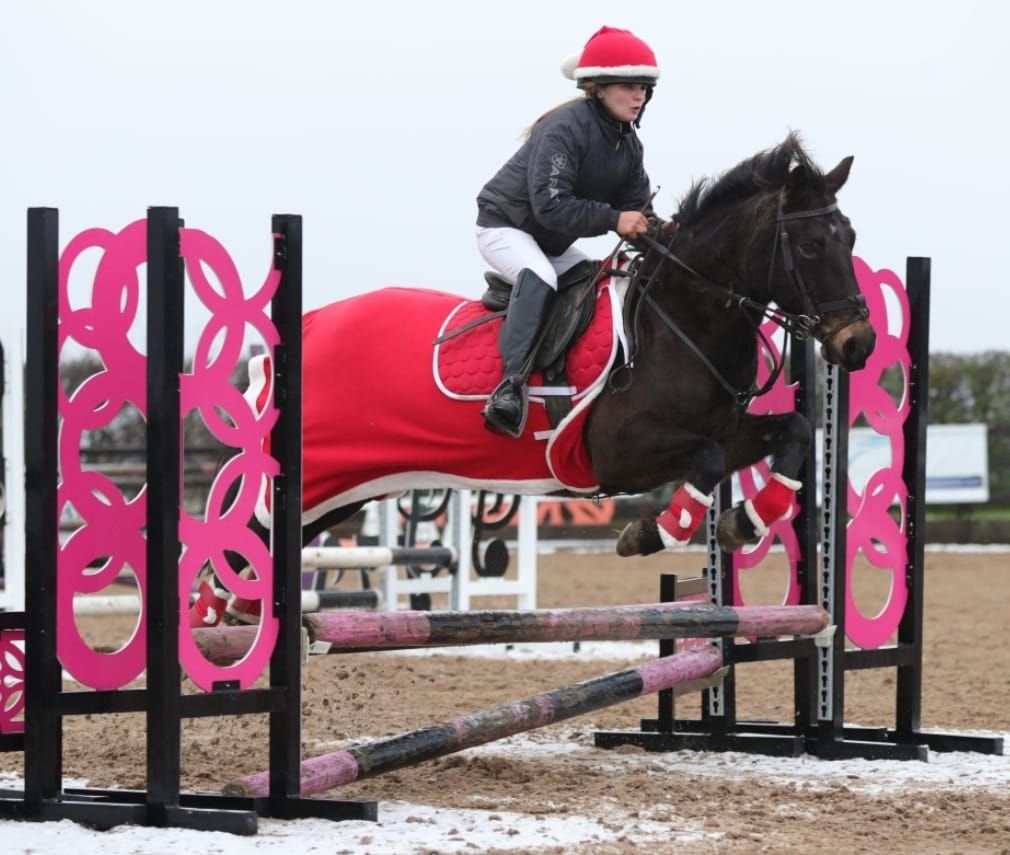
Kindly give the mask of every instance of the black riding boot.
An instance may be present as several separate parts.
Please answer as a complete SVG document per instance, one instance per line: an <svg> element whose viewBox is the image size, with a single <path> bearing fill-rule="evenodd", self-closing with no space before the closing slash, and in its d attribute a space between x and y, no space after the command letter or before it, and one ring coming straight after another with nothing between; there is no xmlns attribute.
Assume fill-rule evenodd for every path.
<svg viewBox="0 0 1010 855"><path fill-rule="evenodd" d="M482 413L490 429L515 437L521 436L527 417L527 391L522 371L523 365L535 343L555 294L552 288L529 269L523 269L519 274L511 296L499 343L504 366L504 379L492 393Z"/></svg>

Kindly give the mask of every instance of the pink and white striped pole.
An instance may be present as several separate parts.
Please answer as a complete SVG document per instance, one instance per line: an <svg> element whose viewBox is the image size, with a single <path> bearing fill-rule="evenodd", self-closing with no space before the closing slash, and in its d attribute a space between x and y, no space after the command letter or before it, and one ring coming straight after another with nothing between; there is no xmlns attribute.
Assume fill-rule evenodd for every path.
<svg viewBox="0 0 1010 855"><path fill-rule="evenodd" d="M645 664L499 706L456 718L450 721L303 761L301 765L301 795L305 796L323 792L355 781L539 728L632 699L667 689L696 690L705 686L697 683L715 674L722 665L722 654L716 646L709 645L679 653ZM269 792L269 772L262 772L228 783L223 790L226 795L263 796ZM722 675L718 675L706 685L714 685Z"/></svg>
<svg viewBox="0 0 1010 855"><path fill-rule="evenodd" d="M303 617L311 642L331 653L479 644L575 641L602 641L712 637L774 637L782 635L813 635L829 626L828 614L817 605L781 606L719 606L687 601L668 603L590 608L450 612L405 611L391 612L321 612ZM194 630L195 641L210 661L239 660L255 638L257 627L220 627Z"/></svg>
<svg viewBox="0 0 1010 855"><path fill-rule="evenodd" d="M362 650L499 643L658 639L701 637L808 635L821 631L830 623L826 612L818 605L782 606L716 606L691 601L654 604L585 608L450 612L405 611L395 612L339 612L310 614L304 619L312 641L328 643L332 648Z"/></svg>

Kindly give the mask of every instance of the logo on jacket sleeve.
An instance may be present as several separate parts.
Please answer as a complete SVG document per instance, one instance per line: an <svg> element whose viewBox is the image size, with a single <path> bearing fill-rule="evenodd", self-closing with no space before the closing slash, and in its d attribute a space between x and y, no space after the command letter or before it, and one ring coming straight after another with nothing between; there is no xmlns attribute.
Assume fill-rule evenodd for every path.
<svg viewBox="0 0 1010 855"><path fill-rule="evenodd" d="M563 152L552 155L551 160L552 166L548 183L548 190L549 194L552 199L556 197L560 191L557 186L557 177L567 164L567 154Z"/></svg>

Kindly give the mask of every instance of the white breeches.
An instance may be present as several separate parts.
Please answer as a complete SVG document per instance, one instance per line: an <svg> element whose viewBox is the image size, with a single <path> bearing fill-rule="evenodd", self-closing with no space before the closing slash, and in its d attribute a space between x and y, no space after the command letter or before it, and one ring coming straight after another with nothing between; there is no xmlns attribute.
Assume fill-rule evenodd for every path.
<svg viewBox="0 0 1010 855"><path fill-rule="evenodd" d="M557 277L589 257L573 245L558 256L547 256L531 235L516 228L506 227L488 228L477 226L477 244L481 254L488 264L514 284L521 269L528 268L552 288L557 291Z"/></svg>

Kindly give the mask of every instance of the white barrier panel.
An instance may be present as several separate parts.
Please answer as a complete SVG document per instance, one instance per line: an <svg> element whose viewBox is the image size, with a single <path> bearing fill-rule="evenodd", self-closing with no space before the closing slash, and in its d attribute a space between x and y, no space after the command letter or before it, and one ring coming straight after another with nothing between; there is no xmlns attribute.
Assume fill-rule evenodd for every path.
<svg viewBox="0 0 1010 855"><path fill-rule="evenodd" d="M926 489L925 499L927 503L983 503L989 501L989 474L987 436L987 425L976 423L966 424L928 425L927 432Z"/></svg>
<svg viewBox="0 0 1010 855"><path fill-rule="evenodd" d="M927 504L984 503L989 501L989 472L987 442L987 425L979 423L930 425L927 429L926 452L926 485L925 500ZM848 461L850 481L860 493L873 472L892 466L892 451L889 439L868 427L857 427L850 430L848 440L849 450ZM823 431L818 428L816 442L818 453L823 446ZM818 503L821 496L820 482L818 484ZM818 461L818 480L821 476L821 467Z"/></svg>
<svg viewBox="0 0 1010 855"><path fill-rule="evenodd" d="M0 323L0 337L3 347L3 394L2 401L4 486L1 500L5 515L2 537L3 541L3 587L0 591L0 610L19 611L24 610L24 555L25 498L24 487L24 390L23 386L25 345L17 314L12 312L5 315Z"/></svg>

